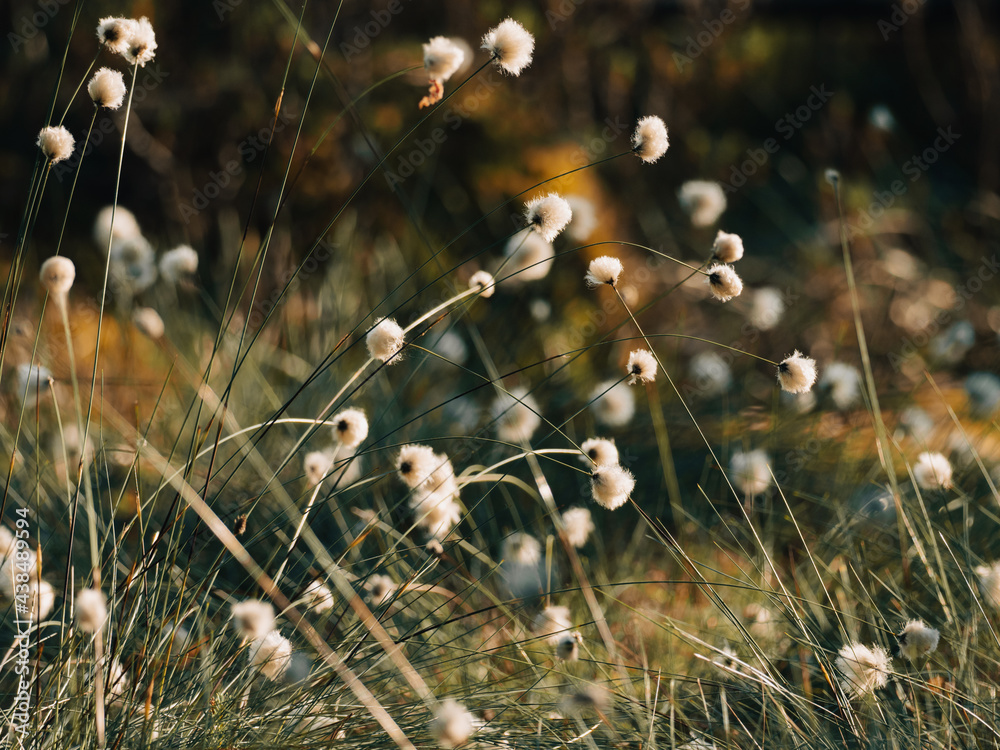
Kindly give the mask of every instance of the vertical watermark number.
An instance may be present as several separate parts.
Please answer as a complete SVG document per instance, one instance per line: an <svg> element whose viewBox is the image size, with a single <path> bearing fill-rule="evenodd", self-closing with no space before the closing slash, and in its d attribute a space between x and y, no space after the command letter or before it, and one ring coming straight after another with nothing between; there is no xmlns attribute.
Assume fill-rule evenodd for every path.
<svg viewBox="0 0 1000 750"><path fill-rule="evenodd" d="M31 610L32 600L30 583L35 562L30 547L30 509L20 508L14 511L18 517L15 523L14 559L11 568L13 581L16 635L13 647L15 654L14 671L17 676L17 686L11 719L12 737L17 737L17 746L24 747L27 737L31 703L30 689L31 679L30 660L32 614Z"/></svg>

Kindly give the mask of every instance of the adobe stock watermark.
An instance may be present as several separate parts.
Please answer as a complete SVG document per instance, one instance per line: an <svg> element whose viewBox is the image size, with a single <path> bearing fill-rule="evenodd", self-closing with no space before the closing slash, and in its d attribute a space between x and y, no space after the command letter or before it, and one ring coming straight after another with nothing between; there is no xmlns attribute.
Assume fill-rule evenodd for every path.
<svg viewBox="0 0 1000 750"><path fill-rule="evenodd" d="M414 174L418 168L426 162L449 137L449 130L453 132L459 129L466 120L472 116L502 83L495 73L491 72L480 79L474 89L466 93L461 102L452 103L445 113L443 119L445 127L435 127L426 138L415 138L413 147L409 152L399 155L393 169L386 169L385 178L389 187L393 189Z"/></svg>
<svg viewBox="0 0 1000 750"><path fill-rule="evenodd" d="M886 191L874 191L871 203L859 213L854 223L847 221L847 239L853 239L859 236L863 236L896 200L908 191L909 185L901 180L894 180ZM949 128L938 128L937 135L932 144L920 152L911 156L902 166L902 173L909 178L909 184L917 182L962 135Z"/></svg>
<svg viewBox="0 0 1000 750"><path fill-rule="evenodd" d="M877 23L878 29L882 35L883 41L887 41L893 33L900 30L910 19L926 2L926 0L902 0L892 5L892 12L888 20L884 19L880 19Z"/></svg>
<svg viewBox="0 0 1000 750"><path fill-rule="evenodd" d="M604 120L605 126L599 135L592 138L589 143L579 148L570 159L571 164L574 169L586 166L603 156L608 147L612 143L624 132L629 132L629 124L622 122L618 116L613 118L609 117Z"/></svg>
<svg viewBox="0 0 1000 750"><path fill-rule="evenodd" d="M918 350L928 345L932 339L943 329L951 324L957 313L962 311L968 302L984 288L986 284L1000 274L1000 263L995 252L991 257L981 256L980 265L964 282L954 287L955 301L951 308L941 308L935 315L926 329L904 339L898 352L889 352L887 356L890 364L895 372L900 372L908 360L917 354Z"/></svg>
<svg viewBox="0 0 1000 750"><path fill-rule="evenodd" d="M288 124L294 121L297 115L281 109L273 127L269 125L241 141L237 148L242 160L230 159L219 171L209 171L209 178L200 189L193 190L189 204L183 201L179 203L179 212L186 224L208 207L212 201L219 197L235 178L242 174L245 169L244 165L252 163L266 148L274 133L281 133Z"/></svg>
<svg viewBox="0 0 1000 750"><path fill-rule="evenodd" d="M24 15L13 24L16 31L9 32L7 36L13 52L17 53L20 49L37 36L55 17L63 6L69 4L71 0L38 0L37 5L38 9L29 15Z"/></svg>
<svg viewBox="0 0 1000 750"><path fill-rule="evenodd" d="M725 31L727 27L738 20L738 14L747 10L751 5L751 0L735 0L736 12L727 6L716 19L706 19L702 21L703 30L694 35L689 35L686 39L687 44L684 50L684 54L674 51L673 60L679 71L683 71L685 66L692 65L694 60L701 56Z"/></svg>
<svg viewBox="0 0 1000 750"><path fill-rule="evenodd" d="M95 123L85 148L76 148L70 157L53 165L51 170L53 175L61 182L65 177L73 175L76 171L80 160L102 144L105 138L117 130L114 118L119 115L109 113L104 115ZM153 63L143 68L144 72L141 77L137 77L132 99L133 106L140 103L168 77L169 73L161 68L158 63Z"/></svg>
<svg viewBox="0 0 1000 750"><path fill-rule="evenodd" d="M775 122L774 129L778 135L782 135L782 141L786 142L814 116L833 96L833 92L828 90L825 84L810 86L810 94L804 103ZM760 147L747 149L748 159L737 165L731 165L730 181L722 183L723 191L729 195L744 186L750 178L782 148L782 143L776 138L772 137L765 140Z"/></svg>

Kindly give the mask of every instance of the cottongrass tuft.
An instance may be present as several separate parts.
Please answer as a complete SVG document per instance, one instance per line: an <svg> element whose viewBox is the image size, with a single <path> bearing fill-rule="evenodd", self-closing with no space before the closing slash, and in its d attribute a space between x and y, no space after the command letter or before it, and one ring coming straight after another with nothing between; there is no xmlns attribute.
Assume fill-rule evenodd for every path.
<svg viewBox="0 0 1000 750"><path fill-rule="evenodd" d="M465 55L464 50L448 37L438 36L430 39L427 43L423 44L423 59L424 67L431 81L445 82L459 69L464 61Z"/></svg>
<svg viewBox="0 0 1000 750"><path fill-rule="evenodd" d="M52 611L55 603L55 592L53 586L45 580L33 580L28 584L29 588L28 605L29 609L28 614L30 620L34 622L44 621Z"/></svg>
<svg viewBox="0 0 1000 750"><path fill-rule="evenodd" d="M555 651L557 658L566 661L576 661L579 657L580 646L583 640L582 633L575 631L558 636L555 645Z"/></svg>
<svg viewBox="0 0 1000 750"><path fill-rule="evenodd" d="M375 321L374 327L367 333L366 342L369 354L373 358L389 364L399 361L398 355L405 343L405 335L402 328L391 318L380 318Z"/></svg>
<svg viewBox="0 0 1000 750"><path fill-rule="evenodd" d="M75 618L77 626L82 632L94 633L99 631L103 626L108 616L106 596L100 590L92 589L83 589L77 593L75 601Z"/></svg>
<svg viewBox="0 0 1000 750"><path fill-rule="evenodd" d="M48 126L41 129L37 139L36 144L50 161L51 165L71 157L74 148L75 140L71 133L63 126Z"/></svg>
<svg viewBox="0 0 1000 750"><path fill-rule="evenodd" d="M502 558L517 565L526 566L536 566L541 560L541 543L532 535L522 532L515 532L504 539L502 547Z"/></svg>
<svg viewBox="0 0 1000 750"><path fill-rule="evenodd" d="M42 263L39 274L40 281L51 296L62 299L68 294L75 280L75 265L70 259L63 256L53 256Z"/></svg>
<svg viewBox="0 0 1000 750"><path fill-rule="evenodd" d="M550 244L566 227L572 219L572 210L567 200L555 193L549 193L532 199L525 204L524 215L528 225Z"/></svg>
<svg viewBox="0 0 1000 750"><path fill-rule="evenodd" d="M948 489L953 486L952 480L953 472L951 464L945 456L936 452L922 452L918 457L917 463L913 468L914 479L921 488L929 490Z"/></svg>
<svg viewBox="0 0 1000 750"><path fill-rule="evenodd" d="M669 141L667 128L663 120L656 116L645 116L638 121L632 136L633 151L644 163L654 163L665 154L669 146Z"/></svg>
<svg viewBox="0 0 1000 750"><path fill-rule="evenodd" d="M503 441L513 443L529 440L543 421L539 415L540 407L534 397L523 387L518 387L508 392L502 392L498 394L491 408L491 416L494 421L498 438Z"/></svg>
<svg viewBox="0 0 1000 750"><path fill-rule="evenodd" d="M609 510L614 510L623 505L629 498L635 486L635 479L631 472L618 465L613 466L600 466L595 469L591 478L591 489L594 500L603 507Z"/></svg>
<svg viewBox="0 0 1000 750"><path fill-rule="evenodd" d="M792 355L783 360L777 367L777 379L782 389L789 393L798 394L810 391L816 381L817 375L816 361L795 350Z"/></svg>
<svg viewBox="0 0 1000 750"><path fill-rule="evenodd" d="M936 629L928 627L922 620L912 620L907 622L898 636L900 650L900 654L911 662L915 662L918 658L926 657L938 647L940 636L940 632Z"/></svg>
<svg viewBox="0 0 1000 750"><path fill-rule="evenodd" d="M623 271L623 265L619 259L611 256L600 256L590 262L585 278L587 285L592 288L604 284L614 287Z"/></svg>
<svg viewBox="0 0 1000 750"><path fill-rule="evenodd" d="M783 295L776 287L760 287L753 292L750 309L748 315L750 324L761 331L771 330L778 324L784 315L786 307Z"/></svg>
<svg viewBox="0 0 1000 750"><path fill-rule="evenodd" d="M534 47L534 37L519 23L511 18L507 18L484 35L481 48L489 52L500 70L514 76L518 76L531 63Z"/></svg>
<svg viewBox="0 0 1000 750"><path fill-rule="evenodd" d="M163 254L159 262L160 275L169 283L176 284L186 278L194 275L197 271L199 263L198 253L188 245L181 245Z"/></svg>
<svg viewBox="0 0 1000 750"><path fill-rule="evenodd" d="M871 694L877 689L885 687L888 683L888 679L891 668L891 658L885 649L877 646L868 647L859 643L852 643L842 647L835 662L837 668L844 678L841 682L841 689L850 696L856 698Z"/></svg>
<svg viewBox="0 0 1000 750"><path fill-rule="evenodd" d="M590 394L590 408L596 420L602 424L611 427L622 427L629 423L635 414L635 397L628 385L623 382L604 381L596 386Z"/></svg>
<svg viewBox="0 0 1000 750"><path fill-rule="evenodd" d="M744 254L744 246L742 238L738 234L729 233L719 230L713 245L713 258L723 263L733 263L741 259Z"/></svg>
<svg viewBox="0 0 1000 750"><path fill-rule="evenodd" d="M657 362L652 352L644 349L638 349L631 352L627 363L626 371L630 376L628 381L629 385L634 385L637 383L647 384L655 381L657 370Z"/></svg>
<svg viewBox="0 0 1000 750"><path fill-rule="evenodd" d="M459 489L453 465L446 455L433 453L433 461L435 467L427 480L415 488L410 500L410 506L416 517L417 524L423 527L432 538L441 539L447 537L453 527L461 520L462 510L457 501L459 497Z"/></svg>
<svg viewBox="0 0 1000 750"><path fill-rule="evenodd" d="M275 620L274 610L271 604L255 599L234 603L231 607L231 612L237 628L244 641L259 640L274 630Z"/></svg>
<svg viewBox="0 0 1000 750"><path fill-rule="evenodd" d="M113 240L126 240L141 236L141 230L135 215L129 210L121 206L116 207L109 205L101 209L96 216L93 228L93 238L99 249L106 253ZM114 213L114 224L112 228L112 213Z"/></svg>
<svg viewBox="0 0 1000 750"><path fill-rule="evenodd" d="M347 408L336 415L332 418L334 439L345 448L354 448L361 444L367 437L369 429L368 421L364 412L356 408Z"/></svg>
<svg viewBox="0 0 1000 750"><path fill-rule="evenodd" d="M129 63L143 67L154 58L157 44L153 28L147 17L143 17L133 22L132 33L123 55Z"/></svg>
<svg viewBox="0 0 1000 750"><path fill-rule="evenodd" d="M707 270L707 281L712 296L722 302L726 302L740 295L743 289L742 281L736 272L728 265L717 264L710 266Z"/></svg>
<svg viewBox="0 0 1000 750"><path fill-rule="evenodd" d="M731 387L733 380L732 372L729 364L724 357L715 351L703 351L694 355L689 364L689 374L701 396L710 397L719 395L724 393Z"/></svg>
<svg viewBox="0 0 1000 750"><path fill-rule="evenodd" d="M1000 560L987 565L977 566L974 571L978 579L978 583L981 594L986 603L990 605L994 608L1000 610Z"/></svg>
<svg viewBox="0 0 1000 750"><path fill-rule="evenodd" d="M390 601L400 587L389 576L381 574L376 574L369 577L365 582L363 587L368 594L371 602L374 606L380 606Z"/></svg>
<svg viewBox="0 0 1000 750"><path fill-rule="evenodd" d="M402 447L396 463L396 467L400 477L409 488L415 488L428 481L431 477L438 465L438 458L432 448L426 445L410 444Z"/></svg>
<svg viewBox="0 0 1000 750"><path fill-rule="evenodd" d="M96 33L99 41L111 54L125 55L129 47L135 24L134 20L121 17L106 17L99 20Z"/></svg>
<svg viewBox="0 0 1000 750"><path fill-rule="evenodd" d="M469 280L469 288L475 290L479 290L479 296L485 299L493 296L496 289L493 275L483 269L474 273Z"/></svg>
<svg viewBox="0 0 1000 750"><path fill-rule="evenodd" d="M561 517L567 542L575 548L581 548L585 546L591 534L595 531L595 527L590 510L586 508L573 507L566 510Z"/></svg>
<svg viewBox="0 0 1000 750"><path fill-rule="evenodd" d="M693 226L700 228L708 227L715 223L725 210L727 205L725 194L721 185L717 182L698 180L694 180L683 183L678 192L678 199L681 206L689 216Z"/></svg>
<svg viewBox="0 0 1000 750"><path fill-rule="evenodd" d="M316 614L321 614L330 610L333 608L334 598L332 591L319 579L313 579L303 592L302 598L310 609Z"/></svg>
<svg viewBox="0 0 1000 750"><path fill-rule="evenodd" d="M613 440L598 438L590 438L580 446L583 454L580 461L589 466L615 465L619 463L619 453Z"/></svg>
<svg viewBox="0 0 1000 750"><path fill-rule="evenodd" d="M548 275L554 263L555 248L534 231L529 231L522 237L514 236L508 243L505 249L506 259L503 264L502 271L497 272L503 274L502 282L511 287L519 286L527 282L543 279Z"/></svg>
<svg viewBox="0 0 1000 750"><path fill-rule="evenodd" d="M733 454L730 463L730 472L731 480L742 493L747 496L755 496L763 493L770 487L771 483L770 463L768 454L762 448L747 452L738 451Z"/></svg>
<svg viewBox="0 0 1000 750"><path fill-rule="evenodd" d="M546 607L536 617L532 625L532 630L535 636L549 640L554 646L560 635L572 630L573 626L569 608L561 605L551 605Z"/></svg>
<svg viewBox="0 0 1000 750"><path fill-rule="evenodd" d="M447 699L440 704L435 712L431 725L431 733L439 746L448 750L457 747L466 743L472 735L474 730L474 717L463 705L452 699Z"/></svg>
<svg viewBox="0 0 1000 750"><path fill-rule="evenodd" d="M114 110L118 109L123 104L126 88L122 73L105 67L98 70L93 76L88 84L88 93L96 106Z"/></svg>
<svg viewBox="0 0 1000 750"><path fill-rule="evenodd" d="M272 630L262 637L255 639L252 643L248 652L250 664L257 669L268 679L274 681L279 679L288 668L291 662L292 646L289 640L281 635L280 631Z"/></svg>
<svg viewBox="0 0 1000 750"><path fill-rule="evenodd" d="M110 272L115 282L116 293L131 297L144 291L154 284L158 275L154 249L150 243L142 235L114 241L111 246L110 263Z"/></svg>
<svg viewBox="0 0 1000 750"><path fill-rule="evenodd" d="M136 328L145 335L154 340L162 338L165 333L165 325L159 313L152 307L140 307L134 308L132 315L132 321Z"/></svg>
<svg viewBox="0 0 1000 750"><path fill-rule="evenodd" d="M819 387L828 391L831 399L838 410L845 411L856 405L861 399L861 373L857 368L849 364L841 362L832 362L824 368L823 374L819 381Z"/></svg>
<svg viewBox="0 0 1000 750"><path fill-rule="evenodd" d="M331 456L325 452L321 451L313 451L306 454L303 461L303 468L309 486L314 486L318 484L329 474L333 467L333 460Z"/></svg>

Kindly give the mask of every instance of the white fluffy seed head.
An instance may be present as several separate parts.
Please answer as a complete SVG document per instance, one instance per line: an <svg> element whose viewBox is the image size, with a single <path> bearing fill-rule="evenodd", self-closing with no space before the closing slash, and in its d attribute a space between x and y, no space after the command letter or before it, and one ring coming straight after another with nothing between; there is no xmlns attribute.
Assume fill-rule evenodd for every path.
<svg viewBox="0 0 1000 750"><path fill-rule="evenodd" d="M710 350L697 353L692 357L689 367L690 376L693 381L699 395L707 397L717 396L727 391L732 384L733 379L730 365L722 355L715 351Z"/></svg>
<svg viewBox="0 0 1000 750"><path fill-rule="evenodd" d="M505 250L506 258L499 273L505 286L514 287L519 286L527 282L539 280L547 276L553 265L555 252L552 244L533 231L529 231L522 236L515 236L509 241Z"/></svg>
<svg viewBox="0 0 1000 750"><path fill-rule="evenodd" d="M782 390L795 394L809 392L816 381L817 375L816 361L795 350L792 355L783 360L778 366L777 377Z"/></svg>
<svg viewBox="0 0 1000 750"><path fill-rule="evenodd" d="M373 605L379 606L390 601L395 594L399 587L389 576L381 574L370 575L363 585Z"/></svg>
<svg viewBox="0 0 1000 750"><path fill-rule="evenodd" d="M631 352L626 367L626 371L630 377L628 381L630 385L634 385L638 382L644 384L654 382L657 374L657 362L654 356L650 351L643 349L638 349Z"/></svg>
<svg viewBox="0 0 1000 750"><path fill-rule="evenodd" d="M769 467L769 457L765 451L758 449L747 452L738 451L733 454L730 464L730 472L731 480L739 491L748 496L754 496L763 493L771 484L771 475Z"/></svg>
<svg viewBox="0 0 1000 750"><path fill-rule="evenodd" d="M48 126L40 130L36 143L53 165L70 157L74 149L75 141L70 132L64 126Z"/></svg>
<svg viewBox="0 0 1000 750"><path fill-rule="evenodd" d="M554 644L557 638L552 638L571 631L573 627L569 608L561 605L551 605L546 607L536 617L532 625L532 631L536 637L547 638Z"/></svg>
<svg viewBox="0 0 1000 750"><path fill-rule="evenodd" d="M152 307L140 307L133 308L132 318L133 324L144 334L150 338L156 340L162 338L165 332L165 325L159 313Z"/></svg>
<svg viewBox="0 0 1000 750"><path fill-rule="evenodd" d="M121 17L105 17L100 20L96 31L99 42L105 46L107 50L113 54L125 55L133 33L135 22L134 20Z"/></svg>
<svg viewBox="0 0 1000 750"><path fill-rule="evenodd" d="M832 362L824 368L823 374L819 381L819 387L829 392L830 397L838 410L849 410L861 400L861 375L858 369L850 364L839 362Z"/></svg>
<svg viewBox="0 0 1000 750"><path fill-rule="evenodd" d="M445 82L460 68L465 58L465 51L452 40L442 36L432 38L423 45L423 53L424 67L431 81Z"/></svg>
<svg viewBox="0 0 1000 750"><path fill-rule="evenodd" d="M566 633L558 636L555 645L556 657L564 661L576 661L579 657L580 644L582 643L582 636L579 632L575 631L570 633Z"/></svg>
<svg viewBox="0 0 1000 750"><path fill-rule="evenodd" d="M708 285L712 296L722 302L726 302L740 295L743 289L742 281L736 272L729 265L717 264L709 267L706 272Z"/></svg>
<svg viewBox="0 0 1000 750"><path fill-rule="evenodd" d="M341 445L347 448L354 448L361 444L367 437L369 429L368 421L364 412L356 408L350 408L342 411L332 418L334 439Z"/></svg>
<svg viewBox="0 0 1000 750"><path fill-rule="evenodd" d="M612 466L598 466L594 471L591 478L591 485L592 495L596 503L609 510L613 510L623 505L628 499L635 486L634 476L630 472L619 465Z"/></svg>
<svg viewBox="0 0 1000 750"><path fill-rule="evenodd" d="M119 205L116 210L110 205L100 210L96 216L93 228L93 239L102 252L108 252L109 244L114 240L126 240L141 236L141 230L133 213L127 209ZM114 210L114 225L111 224Z"/></svg>
<svg viewBox="0 0 1000 750"><path fill-rule="evenodd" d="M273 681L279 679L287 669L291 661L292 647L291 643L276 630L272 630L263 636L252 641L248 654L251 665L258 670L268 679Z"/></svg>
<svg viewBox="0 0 1000 750"><path fill-rule="evenodd" d="M181 245L164 253L159 262L160 275L169 283L176 284L187 277L194 275L197 271L199 262L198 253L188 245Z"/></svg>
<svg viewBox="0 0 1000 750"><path fill-rule="evenodd" d="M462 519L462 509L458 502L459 490L453 465L446 455L433 453L434 468L429 477L412 491L409 502L417 524L423 527L432 538L442 539L446 538L454 526Z"/></svg>
<svg viewBox="0 0 1000 750"><path fill-rule="evenodd" d="M623 271L623 265L619 259L611 256L600 256L590 262L587 273L585 277L586 282L589 287L595 287L603 284L607 284L611 286L615 285Z"/></svg>
<svg viewBox="0 0 1000 750"><path fill-rule="evenodd" d="M561 516L567 541L574 547L579 548L585 546L591 534L595 531L595 527L590 510L586 508L574 507L566 510Z"/></svg>
<svg viewBox="0 0 1000 750"><path fill-rule="evenodd" d="M1000 559L988 565L977 566L974 571L978 579L978 583L981 594L986 603L990 605L996 609L1000 610Z"/></svg>
<svg viewBox="0 0 1000 750"><path fill-rule="evenodd" d="M514 76L518 76L524 69L530 65L534 48L534 37L519 23L509 17L503 21L484 35L481 48L490 53L499 69Z"/></svg>
<svg viewBox="0 0 1000 750"><path fill-rule="evenodd" d="M738 235L719 230L713 245L713 257L722 263L732 263L741 259L744 254L744 246L742 238Z"/></svg>
<svg viewBox="0 0 1000 750"><path fill-rule="evenodd" d="M30 619L35 622L44 621L52 611L55 601L55 591L51 584L44 580L33 580L28 584L29 588L28 594L29 610L28 614Z"/></svg>
<svg viewBox="0 0 1000 750"><path fill-rule="evenodd" d="M473 733L474 729L473 715L459 703L451 699L447 699L440 704L435 712L431 725L431 732L435 740L440 747L450 750L466 743Z"/></svg>
<svg viewBox="0 0 1000 750"><path fill-rule="evenodd" d="M684 182L678 192L678 198L681 206L689 216L693 226L701 228L710 226L716 222L726 208L727 202L722 186L716 182L697 180Z"/></svg>
<svg viewBox="0 0 1000 750"><path fill-rule="evenodd" d="M413 488L419 487L430 479L437 468L439 464L438 458L431 447L424 445L410 444L402 447L396 463L396 467L400 477L408 487Z"/></svg>
<svg viewBox="0 0 1000 750"><path fill-rule="evenodd" d="M274 630L275 616L273 607L268 603L254 599L234 603L231 608L232 616L236 624L237 629L245 641L262 639L268 634Z"/></svg>
<svg viewBox="0 0 1000 750"><path fill-rule="evenodd" d="M927 656L937 648L940 638L940 632L936 629L928 627L922 620L912 620L907 622L898 636L901 655L912 662Z"/></svg>
<svg viewBox="0 0 1000 750"><path fill-rule="evenodd" d="M388 363L399 361L397 356L404 346L405 336L402 328L393 320L389 318L380 318L366 336L366 342L369 353L372 358Z"/></svg>
<svg viewBox="0 0 1000 750"><path fill-rule="evenodd" d="M580 459L585 465L590 466L615 465L619 463L619 454L616 446L613 440L598 438L590 438L581 445L581 449L584 455Z"/></svg>
<svg viewBox="0 0 1000 750"><path fill-rule="evenodd" d="M131 37L123 55L129 63L143 67L154 58L157 44L153 28L147 17L143 17L133 22Z"/></svg>
<svg viewBox="0 0 1000 750"><path fill-rule="evenodd" d="M940 453L934 452L924 452L919 454L917 463L913 468L913 475L918 485L923 489L931 490L952 488L953 468L946 457Z"/></svg>
<svg viewBox="0 0 1000 750"><path fill-rule="evenodd" d="M53 256L42 263L39 275L42 284L51 296L64 298L70 290L75 280L75 265L71 260L63 256Z"/></svg>
<svg viewBox="0 0 1000 750"><path fill-rule="evenodd" d="M550 193L532 199L525 204L524 216L529 226L546 241L551 243L566 227L572 219L572 209L567 200L555 193Z"/></svg>
<svg viewBox="0 0 1000 750"><path fill-rule="evenodd" d="M334 600L333 594L329 588L319 579L313 579L303 593L303 598L311 610L316 614L321 614L330 610L333 608Z"/></svg>
<svg viewBox="0 0 1000 750"><path fill-rule="evenodd" d="M523 532L516 532L504 539L502 547L502 558L510 563L525 566L535 566L541 561L541 544L535 537Z"/></svg>
<svg viewBox="0 0 1000 750"><path fill-rule="evenodd" d="M622 427L629 423L635 414L635 397L628 385L623 382L614 383L608 380L597 385L593 390L590 396L590 408L596 420L602 424L612 427Z"/></svg>
<svg viewBox="0 0 1000 750"><path fill-rule="evenodd" d="M662 119L656 116L647 116L640 119L632 136L633 151L644 163L653 163L665 154L669 146L668 130Z"/></svg>
<svg viewBox="0 0 1000 750"><path fill-rule="evenodd" d="M490 273L484 270L481 270L474 273L469 280L469 289L479 290L479 296L483 298L491 298L495 292L494 278Z"/></svg>
<svg viewBox="0 0 1000 750"><path fill-rule="evenodd" d="M757 289L753 292L749 314L749 320L752 325L762 331L766 331L775 327L780 321L784 314L786 307L782 293L776 287L763 287Z"/></svg>
<svg viewBox="0 0 1000 750"><path fill-rule="evenodd" d="M98 70L92 77L88 85L88 93L97 107L104 107L111 110L116 110L122 105L126 91L122 73L105 67Z"/></svg>
<svg viewBox="0 0 1000 750"><path fill-rule="evenodd" d="M112 241L110 260L110 273L115 282L117 294L127 296L133 296L146 290L155 283L158 275L155 254L151 244L141 235L127 239Z"/></svg>
<svg viewBox="0 0 1000 750"><path fill-rule="evenodd" d="M309 486L315 486L326 476L330 473L333 467L333 462L332 458L328 453L321 451L314 451L306 454L303 461L303 469Z"/></svg>
<svg viewBox="0 0 1000 750"><path fill-rule="evenodd" d="M885 649L877 646L868 647L858 643L852 643L841 648L835 663L843 678L841 685L843 691L852 697L858 698L873 693L875 690L886 686L891 668L891 660Z"/></svg>
<svg viewBox="0 0 1000 750"><path fill-rule="evenodd" d="M589 199L578 195L572 195L565 197L572 210L572 219L566 230L568 234L573 240L581 243L587 240L593 233L597 226L598 222L595 206Z"/></svg>
<svg viewBox="0 0 1000 750"><path fill-rule="evenodd" d="M81 631L91 633L97 632L103 627L108 615L106 597L100 590L92 589L83 589L77 593L75 603L75 618L77 626Z"/></svg>
<svg viewBox="0 0 1000 750"><path fill-rule="evenodd" d="M493 403L491 412L498 438L503 441L513 443L528 441L541 424L540 408L535 398L523 387L517 387L508 392L499 393Z"/></svg>

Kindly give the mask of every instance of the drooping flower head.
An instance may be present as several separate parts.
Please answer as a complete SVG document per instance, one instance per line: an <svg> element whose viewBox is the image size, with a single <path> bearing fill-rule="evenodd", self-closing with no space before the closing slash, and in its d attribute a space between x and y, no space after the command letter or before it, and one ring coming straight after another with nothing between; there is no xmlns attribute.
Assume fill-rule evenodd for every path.
<svg viewBox="0 0 1000 750"><path fill-rule="evenodd" d="M669 146L668 132L665 124L662 119L656 116L646 116L639 120L632 136L633 151L644 163L654 163L665 154Z"/></svg>
<svg viewBox="0 0 1000 750"><path fill-rule="evenodd" d="M47 126L40 130L36 143L52 164L65 160L71 156L75 145L75 140L69 131L64 126Z"/></svg>
<svg viewBox="0 0 1000 750"><path fill-rule="evenodd" d="M744 246L742 238L738 235L719 230L713 245L713 257L722 263L733 263L741 259L744 254Z"/></svg>
<svg viewBox="0 0 1000 750"><path fill-rule="evenodd" d="M868 647L857 642L842 647L835 662L836 666L843 676L841 686L844 692L855 698L865 696L887 685L889 673L891 669L891 660L885 649L877 646Z"/></svg>
<svg viewBox="0 0 1000 750"><path fill-rule="evenodd" d="M143 17L133 23L132 34L123 55L129 63L143 67L154 58L157 44L153 28L147 17Z"/></svg>
<svg viewBox="0 0 1000 750"><path fill-rule="evenodd" d="M562 197L554 192L531 199L525 205L524 215L529 226L548 242L552 242L565 228L569 223L572 217L572 210L569 203Z"/></svg>
<svg viewBox="0 0 1000 750"><path fill-rule="evenodd" d="M796 349L792 355L783 360L778 366L777 376L780 386L784 391L795 394L804 393L810 391L817 378L817 370L815 360L805 356Z"/></svg>
<svg viewBox="0 0 1000 750"><path fill-rule="evenodd" d="M134 20L121 17L105 17L100 20L96 31L98 40L111 54L125 55L132 36L135 24Z"/></svg>
<svg viewBox="0 0 1000 750"><path fill-rule="evenodd" d="M609 510L615 510L626 502L635 486L634 476L630 472L619 465L612 466L599 466L595 468L591 478L591 485L592 495L596 503Z"/></svg>
<svg viewBox="0 0 1000 750"><path fill-rule="evenodd" d="M724 211L727 204L726 197L721 185L716 182L697 180L684 182L678 192L678 198L681 206L690 217L693 226L701 228L710 226L715 223Z"/></svg>
<svg viewBox="0 0 1000 750"><path fill-rule="evenodd" d="M743 287L742 281L736 272L729 265L717 264L709 267L706 272L710 291L713 297L722 302L726 302L741 294Z"/></svg>
<svg viewBox="0 0 1000 750"><path fill-rule="evenodd" d="M517 76L531 63L534 46L534 38L519 22L509 18L503 21L484 35L481 47L491 54L496 64L501 71Z"/></svg>
<svg viewBox="0 0 1000 750"><path fill-rule="evenodd" d="M366 337L367 348L371 357L386 363L394 363L399 361L398 355L405 343L405 335L402 328L393 320L389 318L379 318L372 329L368 333Z"/></svg>
<svg viewBox="0 0 1000 750"><path fill-rule="evenodd" d="M937 648L941 633L936 629L928 627L922 620L912 620L907 622L898 636L901 655L913 663L918 659L927 656Z"/></svg>
<svg viewBox="0 0 1000 750"><path fill-rule="evenodd" d="M361 444L367 436L369 428L366 416L362 410L355 408L350 408L342 411L332 418L334 438L338 443L346 448L354 448Z"/></svg>
<svg viewBox="0 0 1000 750"><path fill-rule="evenodd" d="M626 371L629 376L629 385L640 383L644 384L654 382L657 374L657 362L652 352L644 349L636 349L631 352L626 367Z"/></svg>
<svg viewBox="0 0 1000 750"><path fill-rule="evenodd" d="M591 261L589 265L585 280L588 286L595 287L604 284L614 287L623 271L623 265L619 259L611 256L601 256Z"/></svg>
<svg viewBox="0 0 1000 750"><path fill-rule="evenodd" d="M913 475L918 485L923 489L933 490L938 489L947 489L952 487L952 481L953 471L950 463L946 457L940 453L934 452L924 452L919 454L917 463L913 468Z"/></svg>
<svg viewBox="0 0 1000 750"><path fill-rule="evenodd" d="M117 110L123 102L126 91L122 73L105 67L98 70L93 76L88 84L88 93L97 107L104 107L111 110Z"/></svg>

